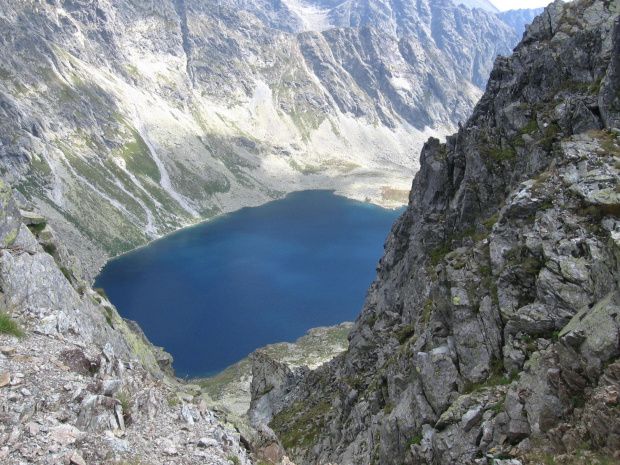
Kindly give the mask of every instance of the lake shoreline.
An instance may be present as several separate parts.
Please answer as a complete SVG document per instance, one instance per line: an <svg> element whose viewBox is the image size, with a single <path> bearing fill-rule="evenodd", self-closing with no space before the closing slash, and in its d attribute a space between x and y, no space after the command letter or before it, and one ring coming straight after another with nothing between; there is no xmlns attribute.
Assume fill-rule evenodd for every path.
<svg viewBox="0 0 620 465"><path fill-rule="evenodd" d="M393 223L400 214L400 210L389 210L349 199L330 190L313 190L290 193L282 199L264 204L259 208L245 208L177 232L110 261L98 277L95 286L103 287L122 317L137 321L151 341L173 355L178 376L194 377L221 371L256 349L272 343L295 340L314 327L328 326L355 319L361 308L367 288L375 277L375 267L383 252L383 245ZM179 319L191 321L188 327L182 327ZM211 354L208 360L201 360L201 354ZM227 336L241 342L232 345Z"/></svg>
<svg viewBox="0 0 620 465"><path fill-rule="evenodd" d="M237 209L228 211L222 212L210 218L199 220L198 222L189 224L156 237L141 245L134 248L108 258L93 277L93 284L97 278L102 269L111 261L148 246L157 241L190 228L196 227L201 225L221 218L231 213L247 208L256 208L271 202L284 199L290 195L300 192L315 191L321 191L330 192L337 196L379 207L388 210L397 210L406 206L406 202L396 206L392 202L388 203L383 203L361 200L358 199L341 192L339 193L337 189L319 188L314 189L304 189L297 191L290 191L279 197L267 200L260 204L248 206L242 206Z"/></svg>

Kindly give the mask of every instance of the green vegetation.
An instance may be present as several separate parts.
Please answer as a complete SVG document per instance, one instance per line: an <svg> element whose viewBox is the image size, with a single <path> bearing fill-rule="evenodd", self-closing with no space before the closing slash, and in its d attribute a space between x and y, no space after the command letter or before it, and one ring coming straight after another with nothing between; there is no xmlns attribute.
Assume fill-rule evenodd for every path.
<svg viewBox="0 0 620 465"><path fill-rule="evenodd" d="M424 303L423 310L421 316L420 321L425 324L429 322L431 316L434 309L434 306L432 298L428 297Z"/></svg>
<svg viewBox="0 0 620 465"><path fill-rule="evenodd" d="M123 389L117 393L116 398L120 401L123 414L123 418L126 424L130 423L131 419L131 410L133 406L133 400L130 392Z"/></svg>
<svg viewBox="0 0 620 465"><path fill-rule="evenodd" d="M508 147L505 149L501 149L500 147L486 146L481 151L484 158L490 159L497 163L504 161L513 162L516 160L516 150L512 147Z"/></svg>
<svg viewBox="0 0 620 465"><path fill-rule="evenodd" d="M492 359L490 366L490 373L488 378L485 382L479 383L469 383L464 386L463 393L468 394L483 388L493 387L510 384L515 378L509 377L506 376L504 370L504 362L500 359Z"/></svg>
<svg viewBox="0 0 620 465"><path fill-rule="evenodd" d="M553 144L557 134L561 132L561 128L558 124L554 122L549 124L543 131L543 136L540 140L541 147L548 151L551 151Z"/></svg>
<svg viewBox="0 0 620 465"><path fill-rule="evenodd" d="M420 445L422 439L422 435L420 434L411 438L407 443L407 449L409 449L414 445Z"/></svg>
<svg viewBox="0 0 620 465"><path fill-rule="evenodd" d="M286 449L291 449L295 447L307 447L311 445L315 438L325 426L326 416L330 409L332 404L325 400L309 408L307 402L298 402L294 404L288 409L276 415L270 425L277 434L281 438L282 444Z"/></svg>
<svg viewBox="0 0 620 465"><path fill-rule="evenodd" d="M23 337L25 334L17 322L8 315L8 313L0 312L0 333L13 335L19 338Z"/></svg>
<svg viewBox="0 0 620 465"><path fill-rule="evenodd" d="M553 465L559 464L568 465L617 465L618 463L617 459L607 455L603 455L590 450L587 444L583 443L580 448L569 455L564 453L556 462L556 456L553 454L545 452L535 452L530 455L529 459L526 463L530 464Z"/></svg>
<svg viewBox="0 0 620 465"><path fill-rule="evenodd" d="M496 414L503 410L503 406L505 401L505 397L502 397L498 403L489 409L492 411L496 413Z"/></svg>
<svg viewBox="0 0 620 465"><path fill-rule="evenodd" d="M416 325L410 325L403 328L402 328L395 332L394 337L398 340L400 344L402 344L407 340L411 338L415 333L416 327Z"/></svg>
<svg viewBox="0 0 620 465"><path fill-rule="evenodd" d="M538 130L538 122L535 120L530 120L527 124L519 133L519 135L530 134L531 134Z"/></svg>
<svg viewBox="0 0 620 465"><path fill-rule="evenodd" d="M251 372L251 362L246 358L227 368L221 373L215 376L203 379L199 383L200 387L210 396L215 399L219 398L226 390L230 383L237 382L242 377L245 372Z"/></svg>
<svg viewBox="0 0 620 465"><path fill-rule="evenodd" d="M43 246L43 250L47 253L52 256L55 256L57 249L55 245L53 244L46 244L44 245Z"/></svg>
<svg viewBox="0 0 620 465"><path fill-rule="evenodd" d="M320 173L322 170L322 168L318 166L314 165L304 165L303 167L298 164L295 160L291 159L289 161L289 165L294 169L305 175L314 174Z"/></svg>
<svg viewBox="0 0 620 465"><path fill-rule="evenodd" d="M58 264L60 270L68 281L71 283L72 283L72 277L71 273L66 267L59 264Z"/></svg>
<svg viewBox="0 0 620 465"><path fill-rule="evenodd" d="M436 247L429 252L431 262L433 266L437 266L445 256L449 254L451 250L451 239L447 239L441 243Z"/></svg>
<svg viewBox="0 0 620 465"><path fill-rule="evenodd" d="M42 223L28 225L28 227L32 233L36 235L36 234L44 230L47 224L45 223L47 222L40 222Z"/></svg>
<svg viewBox="0 0 620 465"><path fill-rule="evenodd" d="M112 320L113 316L113 312L112 308L108 307L109 306L104 306L103 308L105 312L105 316L107 324L113 329L115 329Z"/></svg>
<svg viewBox="0 0 620 465"><path fill-rule="evenodd" d="M102 288L94 288L93 290L99 295L104 298L108 300L109 300L104 289Z"/></svg>

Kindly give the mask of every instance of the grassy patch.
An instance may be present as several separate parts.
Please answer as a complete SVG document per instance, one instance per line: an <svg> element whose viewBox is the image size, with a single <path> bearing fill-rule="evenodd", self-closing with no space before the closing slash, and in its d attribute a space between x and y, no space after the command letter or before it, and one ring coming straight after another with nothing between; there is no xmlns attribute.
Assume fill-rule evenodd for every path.
<svg viewBox="0 0 620 465"><path fill-rule="evenodd" d="M497 222L499 218L499 215L500 214L496 213L490 217L482 222L482 223L486 228L489 232L491 232L493 227Z"/></svg>
<svg viewBox="0 0 620 465"><path fill-rule="evenodd" d="M417 435L408 440L407 445L407 449L411 448L414 445L418 445L420 444L422 439L422 435Z"/></svg>
<svg viewBox="0 0 620 465"><path fill-rule="evenodd" d="M103 308L105 312L105 316L107 324L113 329L115 329L112 320L113 316L113 312L112 308L108 307L109 306L104 306Z"/></svg>
<svg viewBox="0 0 620 465"><path fill-rule="evenodd" d="M227 368L222 372L215 376L203 379L199 383L202 389L206 391L212 398L218 398L226 392L226 389L230 383L236 382L243 377L244 372L251 372L251 362L246 358Z"/></svg>
<svg viewBox="0 0 620 465"><path fill-rule="evenodd" d="M68 281L71 283L72 281L72 277L70 271L65 267L61 265L59 265L60 270Z"/></svg>
<svg viewBox="0 0 620 465"><path fill-rule="evenodd" d="M510 384L511 380L505 376L501 375L492 375L489 379L482 383L469 383L464 386L463 392L466 394L473 392L477 390L489 387L493 387Z"/></svg>
<svg viewBox="0 0 620 465"><path fill-rule="evenodd" d="M99 295L104 298L108 300L109 300L104 289L102 288L94 288L93 290Z"/></svg>
<svg viewBox="0 0 620 465"><path fill-rule="evenodd" d="M36 233L38 233L44 230L46 226L46 223L44 222L41 223L28 225L28 227L32 233L33 232L36 236Z"/></svg>
<svg viewBox="0 0 620 465"><path fill-rule="evenodd" d="M0 311L0 333L9 334L15 336L19 338L23 337L25 334L17 322L13 319L6 313Z"/></svg>
<svg viewBox="0 0 620 465"><path fill-rule="evenodd" d="M488 147L483 150L483 156L492 160L497 163L499 162L506 161L512 162L516 160L516 151L513 147L509 147L503 150L498 147Z"/></svg>
<svg viewBox="0 0 620 465"><path fill-rule="evenodd" d="M430 259L433 266L437 266L445 256L449 254L451 250L451 238L443 242L429 252Z"/></svg>
<svg viewBox="0 0 620 465"><path fill-rule="evenodd" d="M43 245L43 250L47 253L52 256L55 256L57 249L55 245L53 244L45 244L47 245Z"/></svg>
<svg viewBox="0 0 620 465"><path fill-rule="evenodd" d="M296 447L309 447L325 425L325 416L331 408L331 404L325 400L309 408L306 402L300 402L296 403L289 409L279 413L273 420L270 425L281 439L283 445L287 450Z"/></svg>
<svg viewBox="0 0 620 465"><path fill-rule="evenodd" d="M553 144L557 134L561 132L560 126L556 123L551 123L545 128L543 132L543 136L540 140L541 146L547 151L551 151Z"/></svg>
<svg viewBox="0 0 620 465"><path fill-rule="evenodd" d="M416 330L416 325L409 325L396 331L394 335L397 340L398 340L400 344L404 344L403 343L414 335Z"/></svg>
<svg viewBox="0 0 620 465"><path fill-rule="evenodd" d="M130 391L122 390L117 393L116 398L120 401L123 413L123 418L127 426L131 421L131 410L133 406L133 401Z"/></svg>
<svg viewBox="0 0 620 465"><path fill-rule="evenodd" d="M492 359L490 365L490 373L488 379L481 383L469 383L464 386L463 392L466 394L473 392L477 390L489 387L493 387L510 384L515 378L507 377L504 372L504 362L500 359Z"/></svg>

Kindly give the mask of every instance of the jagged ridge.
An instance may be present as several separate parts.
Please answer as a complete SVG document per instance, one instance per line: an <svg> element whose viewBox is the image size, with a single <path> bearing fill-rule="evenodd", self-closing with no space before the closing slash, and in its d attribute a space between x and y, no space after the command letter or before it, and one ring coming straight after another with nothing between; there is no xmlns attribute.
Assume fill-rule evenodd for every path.
<svg viewBox="0 0 620 465"><path fill-rule="evenodd" d="M551 5L536 19L511 57L496 60L486 91L467 123L444 144L432 139L423 148L407 211L394 225L364 307L351 334L349 352L279 390L286 393L271 425L301 463L486 463L487 457L517 455L523 461L542 462L544 453L560 453L587 446L611 456L618 447L618 413L620 309L618 247L620 123L618 2L589 1Z"/></svg>

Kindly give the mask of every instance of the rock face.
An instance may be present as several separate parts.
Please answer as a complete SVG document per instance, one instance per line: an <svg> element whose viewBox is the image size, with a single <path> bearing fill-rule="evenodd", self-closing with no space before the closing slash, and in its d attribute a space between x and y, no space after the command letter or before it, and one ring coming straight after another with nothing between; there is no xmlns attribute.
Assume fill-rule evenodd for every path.
<svg viewBox="0 0 620 465"><path fill-rule="evenodd" d="M295 393L275 401L270 425L299 463L443 463L486 463L487 458L516 458L542 464L546 453L571 453L583 447L609 457L618 450L618 368L620 319L619 265L620 209L620 80L618 76L620 49L619 2L584 0L566 4L553 3L536 19L511 57L497 59L485 93L470 119L445 144L430 138L420 156L421 167L413 182L408 209L393 226L364 307L350 335L349 351L291 384L273 388Z"/></svg>
<svg viewBox="0 0 620 465"><path fill-rule="evenodd" d="M226 415L214 412L212 404L197 386L188 386L169 376L171 357L149 343L135 326L122 319L104 296L92 290L82 278L72 256L57 239L55 233L43 217L30 210L31 206L18 194L14 197L5 181L0 181L0 312L19 324L25 334L21 338L0 330L0 461L4 464L41 463L93 464L132 463L165 464L183 457L183 463L204 464L252 463L247 445L256 444L254 450L276 448L265 436L245 429L243 441L238 430L230 426Z"/></svg>
<svg viewBox="0 0 620 465"><path fill-rule="evenodd" d="M423 53L426 57L416 58L416 63L422 65L430 61L443 62L461 76L481 88L485 86L495 55L507 54L518 40L518 34L490 10L469 8L448 0L424 0L416 2L403 2L391 0L374 0L324 1L317 0L272 2L265 0L254 0L249 2L238 0L224 0L224 4L251 12L264 19L273 28L296 31L309 31L326 30L334 28L358 28L369 26L382 35L397 38L406 55ZM283 11L293 20L283 22ZM442 74L433 73L434 78Z"/></svg>
<svg viewBox="0 0 620 465"><path fill-rule="evenodd" d="M304 336L300 338L294 343L283 342L262 347L217 375L199 381L200 386L220 405L239 416L245 416L250 408L252 394L251 389L255 390L254 397L258 399L265 392L282 383L274 383L265 378L260 379L262 374L270 378L273 374L273 370L262 367L262 361L268 364L276 361L287 367L286 373L304 366L310 369L314 369L346 350L348 346L347 336L354 323L346 322L336 326L313 328ZM252 410L254 416L265 416L256 405ZM263 401L269 411L273 410L271 403ZM259 424L269 422L264 420L255 422ZM254 375L259 377L252 383ZM257 370L253 374L253 366ZM270 396L275 398L276 392Z"/></svg>
<svg viewBox="0 0 620 465"><path fill-rule="evenodd" d="M350 15L331 5L328 31L311 21L310 28L296 24L315 17L309 9L294 10L293 4L198 0L167 0L155 2L72 0L36 1L0 0L0 165L7 180L28 198L72 247L84 265L84 278L90 278L107 258L135 247L172 230L242 206L256 205L298 189L331 188L357 199L395 206L406 198L392 195L406 190L417 165L417 152L429 135L447 135L470 114L497 53L508 53L518 39L512 30L490 13L456 6L447 0L427 0L414 4L359 2L350 4ZM394 10L393 18L383 13L388 7ZM284 30L269 28L277 21Z"/></svg>

